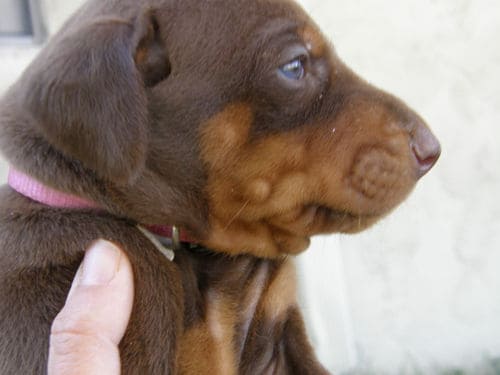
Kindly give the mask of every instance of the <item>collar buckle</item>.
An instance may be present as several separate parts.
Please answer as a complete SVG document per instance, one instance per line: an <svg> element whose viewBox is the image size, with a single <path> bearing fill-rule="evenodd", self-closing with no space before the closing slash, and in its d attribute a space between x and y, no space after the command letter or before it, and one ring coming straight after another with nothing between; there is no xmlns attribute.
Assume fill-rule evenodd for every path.
<svg viewBox="0 0 500 375"><path fill-rule="evenodd" d="M138 230L156 247L159 252L163 255L170 261L174 261L175 257L175 251L180 250L182 246L180 239L180 230L177 226L172 227L172 238L169 238L155 235L147 229L141 226L142 225L137 225Z"/></svg>

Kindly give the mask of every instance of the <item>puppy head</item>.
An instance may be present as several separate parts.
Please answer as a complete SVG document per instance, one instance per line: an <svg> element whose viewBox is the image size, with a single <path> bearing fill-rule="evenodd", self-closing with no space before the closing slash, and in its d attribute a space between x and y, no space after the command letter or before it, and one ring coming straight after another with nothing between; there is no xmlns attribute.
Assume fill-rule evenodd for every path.
<svg viewBox="0 0 500 375"><path fill-rule="evenodd" d="M123 1L90 1L51 43L7 96L11 115L2 117L20 124L18 111L24 110L22 129L27 129L24 139L35 136L44 140L66 165L77 165L101 188L90 195L112 211L145 223L171 223L185 226L206 245L219 251L270 256L300 252L308 246L310 236L320 233L360 231L389 212L407 196L418 179L430 169L439 156L439 144L420 118L399 100L370 86L359 78L342 63L315 25L298 6L287 0L173 0ZM24 149L23 156L10 156L25 163L31 156ZM8 139L19 138L11 125Z"/></svg>

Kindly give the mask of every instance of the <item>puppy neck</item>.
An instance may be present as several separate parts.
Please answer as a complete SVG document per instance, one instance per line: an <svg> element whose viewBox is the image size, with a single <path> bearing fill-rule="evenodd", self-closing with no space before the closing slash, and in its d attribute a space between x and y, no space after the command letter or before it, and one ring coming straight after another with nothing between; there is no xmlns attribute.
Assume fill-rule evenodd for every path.
<svg viewBox="0 0 500 375"><path fill-rule="evenodd" d="M44 184L32 177L10 166L8 177L8 183L11 188L20 194L34 201L50 207L69 209L78 209L101 210L103 209L96 203L81 197L56 190ZM174 259L174 251L180 248L182 243L193 243L185 231L179 231L176 226L164 225L152 225L146 226L138 225L137 227L144 236L150 240L161 253L171 261Z"/></svg>

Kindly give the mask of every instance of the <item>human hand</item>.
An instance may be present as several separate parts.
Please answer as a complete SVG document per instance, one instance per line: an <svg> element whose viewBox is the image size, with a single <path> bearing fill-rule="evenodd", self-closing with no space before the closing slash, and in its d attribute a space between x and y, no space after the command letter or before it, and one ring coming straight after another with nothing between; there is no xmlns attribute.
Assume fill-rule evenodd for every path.
<svg viewBox="0 0 500 375"><path fill-rule="evenodd" d="M124 334L131 314L134 290L132 269L129 260L123 252L110 242L99 240L92 245L85 255L84 259L77 272L64 307L54 320L51 331L49 352L48 369L48 375L81 375L100 374L119 375L121 369L118 345Z"/></svg>

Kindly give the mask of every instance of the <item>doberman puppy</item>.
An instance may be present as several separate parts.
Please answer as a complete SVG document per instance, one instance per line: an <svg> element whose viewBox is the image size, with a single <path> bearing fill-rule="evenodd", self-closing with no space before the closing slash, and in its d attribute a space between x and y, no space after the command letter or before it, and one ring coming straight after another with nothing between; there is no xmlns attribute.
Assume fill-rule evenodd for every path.
<svg viewBox="0 0 500 375"><path fill-rule="evenodd" d="M421 118L397 99L365 83L343 64L316 26L300 7L288 0L90 0L69 20L7 93L0 106L0 146L13 167L28 180L53 191L77 197L93 204L76 208L32 198L9 185L0 189L0 374L37 374L45 372L51 323L62 306L85 249L98 237L113 241L126 250L134 269L136 293L131 321L120 348L123 374L325 374L308 343L295 295L294 268L289 256L307 249L311 235L336 232L354 233L370 226L400 203L440 156L439 144ZM173 263L163 256L154 242L138 226L177 225L196 245L178 247Z"/></svg>

